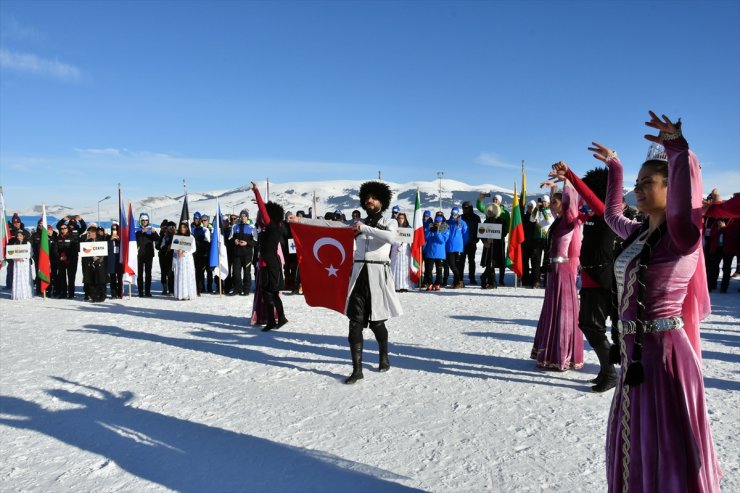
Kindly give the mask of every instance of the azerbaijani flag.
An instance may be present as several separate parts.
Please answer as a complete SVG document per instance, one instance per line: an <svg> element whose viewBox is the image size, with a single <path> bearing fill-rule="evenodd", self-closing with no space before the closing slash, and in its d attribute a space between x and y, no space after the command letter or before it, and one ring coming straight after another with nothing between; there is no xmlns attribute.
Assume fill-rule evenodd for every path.
<svg viewBox="0 0 740 493"><path fill-rule="evenodd" d="M210 249L209 266L213 268L218 266L218 271L213 273L223 282L228 276L229 272L226 246L221 231L221 211L219 202L217 197L217 212L213 222L214 226L213 236L211 242Z"/></svg>
<svg viewBox="0 0 740 493"><path fill-rule="evenodd" d="M418 285L421 281L422 255L422 250L425 243L423 220L423 214L420 205L420 198L419 191L417 188L413 221L413 225L414 233L411 248L411 254L410 275L411 281Z"/></svg>
<svg viewBox="0 0 740 493"><path fill-rule="evenodd" d="M510 262L509 268L520 278L523 276L523 262L521 245L524 241L524 234L519 203L519 198L516 191L516 183L514 189L512 210L509 231L509 239L507 257Z"/></svg>
<svg viewBox="0 0 740 493"><path fill-rule="evenodd" d="M123 267L123 280L133 283L137 275L137 246L132 207L129 201L128 216L128 220L127 225L128 227L127 236L122 233L121 240L122 259L124 254L126 258Z"/></svg>
<svg viewBox="0 0 740 493"><path fill-rule="evenodd" d="M45 205L42 205L42 213L41 234L39 248L39 253L37 277L40 279L40 284L41 292L45 294L48 287L51 283L51 274L49 250L49 240Z"/></svg>

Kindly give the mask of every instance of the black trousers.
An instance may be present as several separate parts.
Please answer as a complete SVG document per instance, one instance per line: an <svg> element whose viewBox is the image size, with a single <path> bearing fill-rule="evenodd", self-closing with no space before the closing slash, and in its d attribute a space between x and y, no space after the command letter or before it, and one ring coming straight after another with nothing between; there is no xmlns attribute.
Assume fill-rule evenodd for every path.
<svg viewBox="0 0 740 493"><path fill-rule="evenodd" d="M77 259L75 259L68 264L62 263L60 261L57 277L57 296L63 297L65 296L70 298L74 297L75 287L75 281L77 269Z"/></svg>
<svg viewBox="0 0 740 493"><path fill-rule="evenodd" d="M442 277L442 259L425 258L424 277L424 284L428 285L432 284L432 271L434 268L435 274L434 284L438 284L441 285Z"/></svg>
<svg viewBox="0 0 740 493"><path fill-rule="evenodd" d="M173 260L172 252L168 251L163 255L158 256L161 274L161 283L163 292L173 293L174 289L174 283Z"/></svg>
<svg viewBox="0 0 740 493"><path fill-rule="evenodd" d="M463 273L466 260L467 260L469 277L469 283L473 283L477 281L475 280L476 266L476 259L475 259L477 248L477 243L469 243L465 245L463 254L461 257L461 264L459 268L460 270L461 277L463 277Z"/></svg>
<svg viewBox="0 0 740 493"><path fill-rule="evenodd" d="M534 238L531 241L530 257L531 267L531 276L530 280L532 285L540 281L542 260L542 255L546 245L546 240Z"/></svg>
<svg viewBox="0 0 740 493"><path fill-rule="evenodd" d="M453 276L453 284L454 284L462 280L462 275L458 268L460 262L459 259L461 256L461 252L448 252L446 258L448 267L451 272ZM447 281L447 276L445 276L445 281Z"/></svg>
<svg viewBox="0 0 740 493"><path fill-rule="evenodd" d="M611 290L598 287L600 288L581 288L580 293L579 327L592 348L602 345L604 341L608 340L606 332L606 319L610 312L611 304Z"/></svg>
<svg viewBox="0 0 740 493"><path fill-rule="evenodd" d="M720 267L720 262L722 265L722 279L720 288L723 293L727 291L732 273L731 269L734 253L724 253L722 246L718 246L716 252L710 255L708 270L708 288L712 290L716 289L719 277Z"/></svg>
<svg viewBox="0 0 740 493"><path fill-rule="evenodd" d="M233 281L233 288L235 293L243 293L248 294L251 290L251 284L252 280L251 276L252 256L235 256L234 258L232 275Z"/></svg>
<svg viewBox="0 0 740 493"><path fill-rule="evenodd" d="M531 251L528 245L529 241L526 241L521 247L522 256L523 274L521 282L522 282L522 286L527 286L531 285L530 255Z"/></svg>
<svg viewBox="0 0 740 493"><path fill-rule="evenodd" d="M376 321L370 321L371 307L372 302L367 270L367 266L363 266L359 274L349 298L347 310L347 315L349 319L349 328L348 341L350 346L363 343L363 336L362 332L364 328L369 326L373 332L378 343L381 354L387 353L388 332L384 322L386 320Z"/></svg>
<svg viewBox="0 0 740 493"><path fill-rule="evenodd" d="M144 293L148 295L151 293L151 288L152 280L151 276L153 260L153 257L138 257L137 288L139 295Z"/></svg>

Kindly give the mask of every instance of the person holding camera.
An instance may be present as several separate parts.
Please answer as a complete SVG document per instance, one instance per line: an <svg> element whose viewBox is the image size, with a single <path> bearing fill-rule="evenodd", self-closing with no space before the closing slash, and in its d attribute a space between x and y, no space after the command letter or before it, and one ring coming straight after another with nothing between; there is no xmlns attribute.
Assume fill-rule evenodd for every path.
<svg viewBox="0 0 740 493"><path fill-rule="evenodd" d="M449 230L448 225L444 220L444 216L436 216L425 230L424 260L425 258L424 283L427 291L439 291L441 286L443 270L443 262L446 257L446 246L449 235ZM434 268L435 274L434 282L432 282L432 272Z"/></svg>
<svg viewBox="0 0 740 493"><path fill-rule="evenodd" d="M136 230L138 269L137 284L138 297L151 297L151 288L152 280L151 276L155 247L160 238L158 233L151 227L149 219L149 215L145 213L141 213L139 217L139 224Z"/></svg>
<svg viewBox="0 0 740 493"><path fill-rule="evenodd" d="M550 208L550 199L547 194L537 199L537 205L533 210L529 218L530 222L535 224L534 232L532 237L531 254L532 270L531 275L532 285L535 289L542 287L540 280L542 264L542 257L543 253L546 249L547 243L548 232L554 221L554 217Z"/></svg>
<svg viewBox="0 0 740 493"><path fill-rule="evenodd" d="M446 247L446 256L448 266L453 276L453 281L451 288L455 289L464 287L462 276L462 270L460 269L461 259L463 256L464 246L468 238L467 223L461 219L460 210L457 206L451 209L451 214L450 218L447 222L449 231Z"/></svg>

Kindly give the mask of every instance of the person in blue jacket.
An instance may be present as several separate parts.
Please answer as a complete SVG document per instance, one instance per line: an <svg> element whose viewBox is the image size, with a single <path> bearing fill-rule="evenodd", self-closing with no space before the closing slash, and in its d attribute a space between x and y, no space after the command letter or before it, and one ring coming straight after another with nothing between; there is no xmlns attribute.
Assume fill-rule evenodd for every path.
<svg viewBox="0 0 740 493"><path fill-rule="evenodd" d="M425 264L424 281L427 291L439 291L442 279L442 262L446 255L446 246L449 236L449 227L442 216L436 216L435 221L425 228L425 243L424 250ZM435 278L434 283L432 283L432 268L435 268Z"/></svg>
<svg viewBox="0 0 740 493"><path fill-rule="evenodd" d="M463 255L464 247L468 239L468 231L466 222L460 217L460 211L458 207L451 208L451 215L447 222L449 230L449 234L446 245L446 254L447 264L453 276L453 283L450 288L460 288L464 287L461 270L459 269L460 259Z"/></svg>

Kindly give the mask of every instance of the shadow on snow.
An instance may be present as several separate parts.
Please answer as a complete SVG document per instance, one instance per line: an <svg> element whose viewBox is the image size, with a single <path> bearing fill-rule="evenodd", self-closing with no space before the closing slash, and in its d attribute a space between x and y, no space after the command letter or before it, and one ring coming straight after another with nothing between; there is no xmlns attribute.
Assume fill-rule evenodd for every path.
<svg viewBox="0 0 740 493"><path fill-rule="evenodd" d="M69 409L51 410L44 404L9 396L0 396L1 424L11 427L39 432L72 446L105 457L133 475L176 491L191 492L214 491L300 492L311 491L344 492L348 491L383 492L404 492L421 491L393 482L408 478L374 467L343 459L328 453L277 443L269 440L164 415L131 406L132 392L114 393L106 390L52 377L64 385L74 385L74 390L59 388L46 390L50 400L56 399L75 406Z"/></svg>

